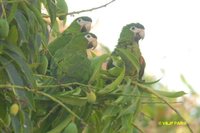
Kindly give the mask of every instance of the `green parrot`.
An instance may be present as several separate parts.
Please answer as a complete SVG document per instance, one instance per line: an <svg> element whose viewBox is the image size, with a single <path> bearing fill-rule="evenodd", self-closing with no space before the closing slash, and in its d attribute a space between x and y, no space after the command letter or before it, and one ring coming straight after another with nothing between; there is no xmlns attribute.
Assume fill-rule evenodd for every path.
<svg viewBox="0 0 200 133"><path fill-rule="evenodd" d="M61 83L64 82L74 82L87 83L92 73L91 64L91 63L87 56L87 49L95 49L97 45L97 36L91 33L85 32L86 33L81 33L74 37L68 44L61 49L58 50L53 57L54 61L54 64L51 65L51 71L55 72L54 73L54 75Z"/></svg>
<svg viewBox="0 0 200 133"><path fill-rule="evenodd" d="M79 17L75 19L65 31L63 31L63 33L48 45L48 49L50 54L49 57L54 56L54 55L57 50L62 48L70 42L73 37L82 32L89 32L91 28L92 19L91 18L86 16L81 16L83 17Z"/></svg>
<svg viewBox="0 0 200 133"><path fill-rule="evenodd" d="M112 54L112 56L120 56L121 58L125 63L126 70L126 74L127 76L131 76L134 80L135 78L141 80L142 80L142 78L146 64L144 59L141 53L139 46L139 40L144 38L145 35L144 28L145 30L144 26L139 23L132 23L123 27L122 31L121 31L117 46ZM136 68L132 65L130 61L122 54L119 51L119 49L122 49L129 53L130 53L135 57L138 62L139 66L139 72L137 72ZM113 67L113 63L112 60L109 60L107 66L108 70L109 69Z"/></svg>

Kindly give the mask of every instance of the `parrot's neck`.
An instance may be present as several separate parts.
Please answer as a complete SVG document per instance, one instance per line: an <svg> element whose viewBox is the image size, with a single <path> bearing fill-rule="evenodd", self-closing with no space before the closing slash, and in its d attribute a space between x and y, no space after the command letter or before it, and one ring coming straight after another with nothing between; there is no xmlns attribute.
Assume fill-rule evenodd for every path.
<svg viewBox="0 0 200 133"><path fill-rule="evenodd" d="M122 40L122 39L118 41L117 49L118 48L126 48L134 46L138 46L138 43L129 39L126 39Z"/></svg>
<svg viewBox="0 0 200 133"><path fill-rule="evenodd" d="M65 46L66 50L70 50L76 52L81 52L79 53L86 52L87 46L88 45L86 40L80 40L77 38L76 40L72 42L66 47Z"/></svg>
<svg viewBox="0 0 200 133"><path fill-rule="evenodd" d="M62 33L69 33L67 32L74 33L80 32L81 27L79 26L81 25L75 24L70 26Z"/></svg>
<svg viewBox="0 0 200 133"><path fill-rule="evenodd" d="M134 37L132 33L131 35L128 31L125 31L128 29L125 29L121 32L120 37L121 38L119 38L117 47L124 48L134 45L138 45L138 42L134 41Z"/></svg>

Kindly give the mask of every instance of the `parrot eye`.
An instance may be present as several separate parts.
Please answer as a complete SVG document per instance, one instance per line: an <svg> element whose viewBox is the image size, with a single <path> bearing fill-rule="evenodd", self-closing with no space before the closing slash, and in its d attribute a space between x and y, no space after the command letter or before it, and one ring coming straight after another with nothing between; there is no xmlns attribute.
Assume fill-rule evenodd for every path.
<svg viewBox="0 0 200 133"><path fill-rule="evenodd" d="M77 21L79 24L82 20L83 19L78 19Z"/></svg>
<svg viewBox="0 0 200 133"><path fill-rule="evenodd" d="M135 27L131 27L130 30L133 30L131 31L135 30Z"/></svg>
<svg viewBox="0 0 200 133"><path fill-rule="evenodd" d="M89 34L88 33L85 37L89 39L90 37L91 39L91 35Z"/></svg>

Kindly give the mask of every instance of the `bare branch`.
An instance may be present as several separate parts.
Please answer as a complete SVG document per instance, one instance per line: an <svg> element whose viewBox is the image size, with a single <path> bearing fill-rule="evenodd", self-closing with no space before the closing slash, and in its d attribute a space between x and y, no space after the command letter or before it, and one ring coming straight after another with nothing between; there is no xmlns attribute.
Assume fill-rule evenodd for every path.
<svg viewBox="0 0 200 133"><path fill-rule="evenodd" d="M88 9L77 11L70 12L66 14L63 14L56 17L67 15L65 16L69 15L73 15L72 16L75 14L79 14L85 12L93 11L107 6L117 0L113 0L103 5L96 7ZM42 14L42 17L45 18L49 18L49 15L45 14Z"/></svg>
<svg viewBox="0 0 200 133"><path fill-rule="evenodd" d="M136 128L140 133L144 133L144 131L138 127L138 126L133 123L132 122L132 126Z"/></svg>
<svg viewBox="0 0 200 133"><path fill-rule="evenodd" d="M80 11L76 11L70 12L67 14L65 15L70 15L79 14L85 12L87 12L99 9L105 7L110 4L114 2L115 1L117 0L113 0L103 5L89 9L82 10Z"/></svg>

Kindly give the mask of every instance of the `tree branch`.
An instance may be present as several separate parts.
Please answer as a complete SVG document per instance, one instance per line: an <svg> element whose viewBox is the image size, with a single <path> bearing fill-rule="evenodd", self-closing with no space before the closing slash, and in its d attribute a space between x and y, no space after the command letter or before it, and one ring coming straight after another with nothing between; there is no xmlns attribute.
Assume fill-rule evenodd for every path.
<svg viewBox="0 0 200 133"><path fill-rule="evenodd" d="M65 16L70 15L79 14L85 12L87 12L99 9L107 6L112 3L116 1L117 0L113 0L103 5L96 7L88 9L77 11L70 12L66 14L61 14L63 15L67 15ZM49 18L49 15L45 14L42 14L42 17L47 18ZM58 17L61 15L57 16Z"/></svg>
<svg viewBox="0 0 200 133"><path fill-rule="evenodd" d="M138 126L133 123L132 122L132 126L136 128L140 133L144 133L144 131L138 127Z"/></svg>
<svg viewBox="0 0 200 133"><path fill-rule="evenodd" d="M113 0L103 5L89 9L82 10L80 11L75 11L67 13L66 15L70 15L79 14L85 12L87 12L99 9L105 7L110 4L114 2L115 1L117 0Z"/></svg>

